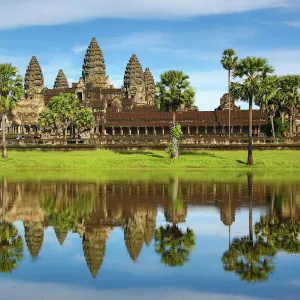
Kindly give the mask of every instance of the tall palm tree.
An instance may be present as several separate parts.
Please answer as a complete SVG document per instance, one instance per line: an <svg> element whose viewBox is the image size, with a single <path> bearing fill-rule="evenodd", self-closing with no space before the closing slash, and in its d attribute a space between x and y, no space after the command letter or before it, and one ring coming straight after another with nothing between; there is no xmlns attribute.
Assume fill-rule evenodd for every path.
<svg viewBox="0 0 300 300"><path fill-rule="evenodd" d="M227 49L223 51L222 56L221 63L224 69L228 71L228 93L229 113L229 124L228 122L229 130L229 137L230 139L231 131L231 110L230 95L229 86L230 88L231 75L231 71L236 67L238 62L238 58L236 55L235 51L232 49Z"/></svg>
<svg viewBox="0 0 300 300"><path fill-rule="evenodd" d="M179 155L178 150L178 136L173 134L176 128L176 113L181 107L183 105L187 108L191 107L194 102L195 98L195 93L194 89L190 86L189 77L182 71L171 70L161 74L160 80L156 85L156 100L157 104L161 110L166 111L172 111L172 123L171 127L172 137L172 150L171 157L177 159Z"/></svg>
<svg viewBox="0 0 300 300"><path fill-rule="evenodd" d="M272 135L275 139L275 133L274 120L276 113L280 106L282 102L283 98L283 94L279 88L279 80L277 76L267 76L264 80L263 78L262 86L259 93L256 98L256 104L260 105L261 110L266 113L269 117L271 122L272 130Z"/></svg>
<svg viewBox="0 0 300 300"><path fill-rule="evenodd" d="M0 114L2 118L2 157L7 159L6 136L5 137L6 129L6 122L7 114L14 108L16 101L22 97L23 93L23 84L22 86L23 81L22 77L18 74L18 70L10 64L0 64Z"/></svg>
<svg viewBox="0 0 300 300"><path fill-rule="evenodd" d="M288 76L283 76L279 78L280 84L280 88L282 92L283 98L283 105L286 109L290 117L290 135L292 138L293 134L293 121L296 117L300 111L300 92L299 94L300 86L300 76L298 75L286 75Z"/></svg>
<svg viewBox="0 0 300 300"><path fill-rule="evenodd" d="M252 113L253 101L260 91L262 84L263 79L269 74L273 74L274 70L268 63L266 59L254 57L247 57L240 60L234 70L232 75L234 79L239 78L240 82L231 83L230 88L231 93L235 99L240 99L243 101L249 102L249 134L248 157L248 165L253 165L253 153L252 130Z"/></svg>

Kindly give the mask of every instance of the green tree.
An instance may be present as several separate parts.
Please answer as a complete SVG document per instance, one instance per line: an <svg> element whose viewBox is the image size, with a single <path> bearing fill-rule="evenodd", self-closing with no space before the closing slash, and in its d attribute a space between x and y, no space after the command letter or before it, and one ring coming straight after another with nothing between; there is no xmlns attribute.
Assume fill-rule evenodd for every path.
<svg viewBox="0 0 300 300"><path fill-rule="evenodd" d="M271 121L272 135L275 139L275 132L276 134L274 123L274 119L279 108L283 100L283 96L281 91L279 87L279 80L277 76L267 76L262 80L262 84L259 92L256 98L256 103L260 106L262 111L266 113Z"/></svg>
<svg viewBox="0 0 300 300"><path fill-rule="evenodd" d="M93 128L95 124L95 120L91 109L81 109L77 111L75 122L75 126L80 134L85 133L83 132L88 132Z"/></svg>
<svg viewBox="0 0 300 300"><path fill-rule="evenodd" d="M165 229L163 226L156 230L155 235L155 248L157 253L161 255L161 262L171 267L182 266L185 262L189 261L189 256L191 251L195 245L195 236L193 230L187 229L185 233L177 226L173 226L167 225Z"/></svg>
<svg viewBox="0 0 300 300"><path fill-rule="evenodd" d="M7 223L1 223L0 226L0 272L11 272L18 267L18 263L23 259L23 241L21 237L18 233L17 229L14 225Z"/></svg>
<svg viewBox="0 0 300 300"><path fill-rule="evenodd" d="M239 78L241 82L235 82L231 83L230 88L231 93L235 99L239 99L243 101L249 102L249 134L248 157L248 165L253 165L253 153L252 130L252 112L253 102L255 98L259 93L264 79L268 74L272 74L274 70L268 63L266 59L254 57L247 57L240 60L234 70L232 75L234 79Z"/></svg>
<svg viewBox="0 0 300 300"><path fill-rule="evenodd" d="M171 70L161 74L160 80L156 85L156 102L161 111L172 111L172 119L171 128L172 138L171 157L176 159L179 157L178 146L178 142L179 138L182 133L180 127L176 126L176 113L181 107L183 105L187 108L191 107L195 100L195 91L190 85L189 76L185 74L181 71Z"/></svg>
<svg viewBox="0 0 300 300"><path fill-rule="evenodd" d="M224 69L228 71L228 93L229 113L229 125L228 123L229 129L229 137L230 139L231 131L231 111L230 94L230 90L229 90L231 78L231 71L234 70L237 65L238 61L238 57L236 55L235 51L232 49L227 49L223 51L222 56L221 63Z"/></svg>
<svg viewBox="0 0 300 300"><path fill-rule="evenodd" d="M298 75L286 75L288 76L283 76L279 78L280 84L280 88L283 96L283 100L282 103L290 117L290 135L292 138L293 134L293 122L299 113L300 111L300 92L299 94L300 86L300 76Z"/></svg>
<svg viewBox="0 0 300 300"><path fill-rule="evenodd" d="M7 152L6 141L6 124L7 114L12 111L16 104L16 101L22 97L23 93L23 81L22 76L18 75L18 71L15 67L10 64L0 64L0 114L2 118L2 158L8 158Z"/></svg>
<svg viewBox="0 0 300 300"><path fill-rule="evenodd" d="M57 96L53 97L49 102L46 109L40 113L38 120L40 126L45 129L54 129L58 135L63 134L65 140L66 138L66 134L69 127L73 126L77 127L80 132L83 132L91 128L95 123L93 115L91 110L87 109L79 108L79 102L75 94L67 93L62 93Z"/></svg>

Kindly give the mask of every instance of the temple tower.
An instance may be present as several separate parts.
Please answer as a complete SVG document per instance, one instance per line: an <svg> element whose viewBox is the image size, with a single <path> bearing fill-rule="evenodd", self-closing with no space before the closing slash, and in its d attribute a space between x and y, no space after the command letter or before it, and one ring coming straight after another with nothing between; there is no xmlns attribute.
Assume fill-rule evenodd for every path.
<svg viewBox="0 0 300 300"><path fill-rule="evenodd" d="M88 230L84 235L83 240L83 247L84 255L86 259L86 262L91 273L94 279L96 277L98 272L101 267L105 255L106 247L106 241L110 233L110 229L107 227L103 227L101 228L97 228Z"/></svg>
<svg viewBox="0 0 300 300"><path fill-rule="evenodd" d="M44 228L42 223L40 222L24 222L25 232L25 238L28 250L29 250L30 254L33 259L37 257L39 253L43 243L44 237Z"/></svg>
<svg viewBox="0 0 300 300"><path fill-rule="evenodd" d="M141 64L140 63L136 55L137 54L133 54L130 59L126 67L124 78L124 80L125 96L132 99L133 100L133 104L137 106L142 106L147 104L145 98L145 86L144 75Z"/></svg>
<svg viewBox="0 0 300 300"><path fill-rule="evenodd" d="M25 78L24 88L25 90L25 97L31 99L41 99L44 87L44 80L42 71L40 66L35 56L33 56L30 61L30 62L26 71Z"/></svg>
<svg viewBox="0 0 300 300"><path fill-rule="evenodd" d="M144 73L145 91L146 99L145 98L147 105L154 106L155 104L154 100L155 94L155 82L152 74L149 68L146 68L145 72Z"/></svg>
<svg viewBox="0 0 300 300"><path fill-rule="evenodd" d="M62 69L60 69L57 76L55 81L54 86L53 88L56 89L65 89L69 88L67 79Z"/></svg>
<svg viewBox="0 0 300 300"><path fill-rule="evenodd" d="M95 38L93 37L87 50L85 55L82 73L84 82L90 84L94 87L109 88L109 81L106 75L106 67L104 59L103 54Z"/></svg>

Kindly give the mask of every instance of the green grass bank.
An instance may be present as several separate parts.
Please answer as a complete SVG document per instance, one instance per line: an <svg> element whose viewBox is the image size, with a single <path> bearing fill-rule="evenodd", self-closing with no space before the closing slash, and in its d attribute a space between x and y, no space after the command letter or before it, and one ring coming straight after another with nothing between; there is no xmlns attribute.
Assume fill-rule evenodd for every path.
<svg viewBox="0 0 300 300"><path fill-rule="evenodd" d="M70 152L54 151L45 152L39 151L8 151L9 158L5 160L0 157L0 173L19 170L33 171L58 170L92 170L115 169L120 171L130 170L149 170L161 169L170 170L174 169L183 170L190 170L194 169L203 170L248 170L249 168L246 163L247 155L247 151L203 151L187 152L181 153L179 160L170 159L167 152L161 151L124 152L120 151L96 150L98 151L74 151ZM300 151L284 150L273 150L269 151L254 151L254 166L250 169L263 170L268 170L274 172L277 170L287 170L300 171Z"/></svg>

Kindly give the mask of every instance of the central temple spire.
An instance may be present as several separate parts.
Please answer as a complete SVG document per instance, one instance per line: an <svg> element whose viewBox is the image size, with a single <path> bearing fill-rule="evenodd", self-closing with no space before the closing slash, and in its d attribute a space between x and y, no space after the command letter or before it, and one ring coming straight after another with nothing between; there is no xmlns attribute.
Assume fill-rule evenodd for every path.
<svg viewBox="0 0 300 300"><path fill-rule="evenodd" d="M84 82L94 84L92 85L96 87L100 87L104 88L108 86L106 72L106 68L104 59L103 54L95 38L96 37L93 37L89 45L85 55L82 73Z"/></svg>

